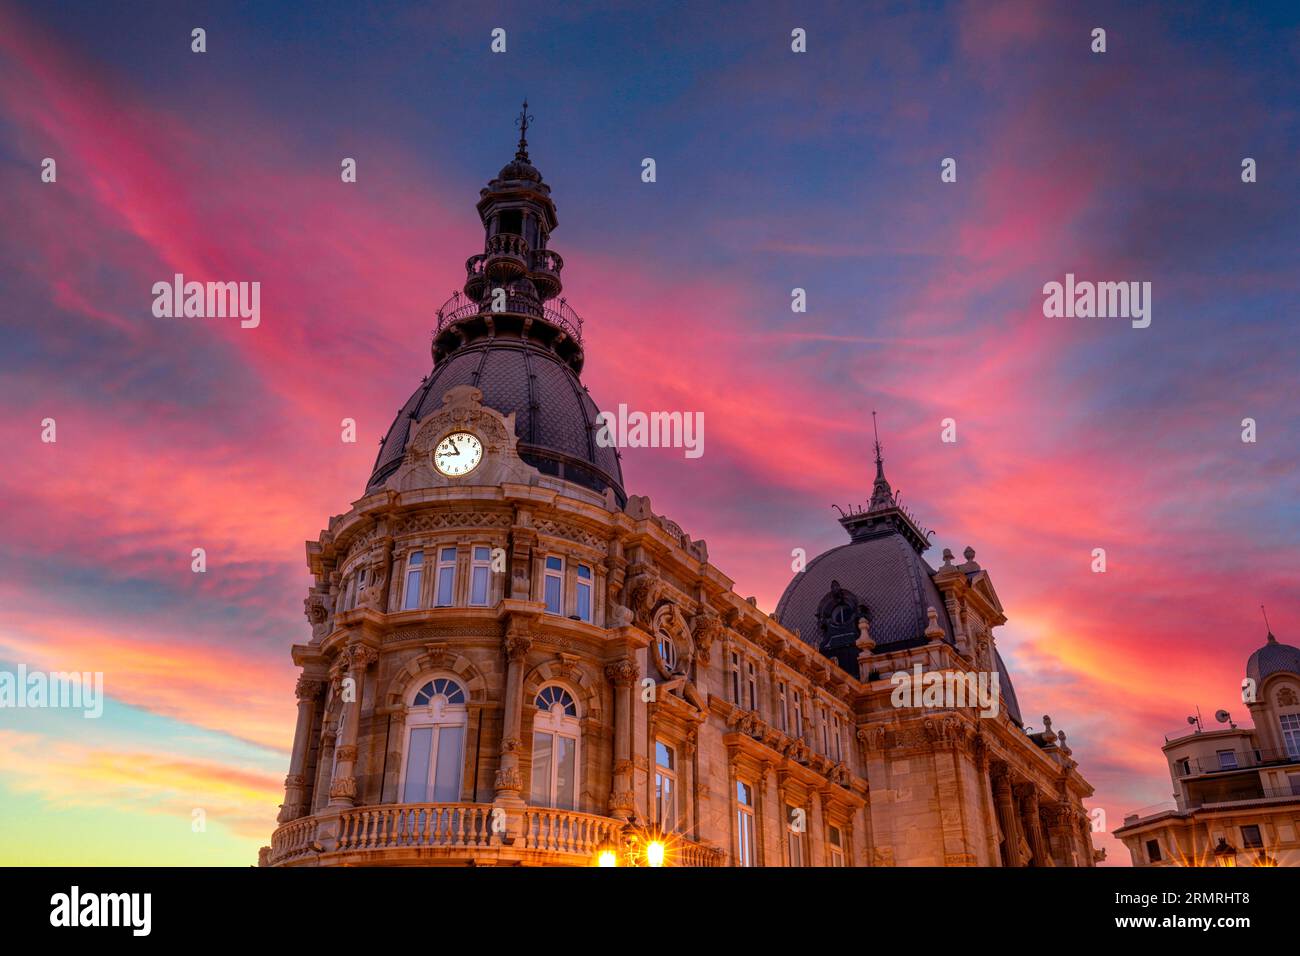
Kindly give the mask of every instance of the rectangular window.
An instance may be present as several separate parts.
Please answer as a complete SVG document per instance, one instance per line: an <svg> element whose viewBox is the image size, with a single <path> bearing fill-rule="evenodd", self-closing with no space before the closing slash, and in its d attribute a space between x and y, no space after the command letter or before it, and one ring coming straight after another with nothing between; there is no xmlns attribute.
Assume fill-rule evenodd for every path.
<svg viewBox="0 0 1300 956"><path fill-rule="evenodd" d="M1263 848L1263 843L1260 825L1247 825L1241 827L1242 840L1245 848Z"/></svg>
<svg viewBox="0 0 1300 956"><path fill-rule="evenodd" d="M845 867L845 855L843 834L840 828L834 825L829 825L827 834L828 854L828 865L832 867Z"/></svg>
<svg viewBox="0 0 1300 956"><path fill-rule="evenodd" d="M436 606L451 606L454 602L454 593L456 562L456 555L457 551L455 547L445 547L440 550L436 578L437 587Z"/></svg>
<svg viewBox="0 0 1300 956"><path fill-rule="evenodd" d="M794 705L794 725L791 731L794 736L802 739L804 731L803 724L803 708L801 690L795 689L793 693Z"/></svg>
<svg viewBox="0 0 1300 956"><path fill-rule="evenodd" d="M800 867L808 865L806 841L806 812L801 808L787 805L787 822L789 849L789 865L793 867Z"/></svg>
<svg viewBox="0 0 1300 956"><path fill-rule="evenodd" d="M1285 749L1290 758L1300 760L1300 714L1286 714L1280 716L1280 723Z"/></svg>
<svg viewBox="0 0 1300 956"><path fill-rule="evenodd" d="M778 718L780 729L783 733L788 733L787 693L785 681L782 681L778 683Z"/></svg>
<svg viewBox="0 0 1300 956"><path fill-rule="evenodd" d="M579 619L589 623L592 619L592 570L588 565L578 564L577 569L576 598L577 605L576 612Z"/></svg>
<svg viewBox="0 0 1300 956"><path fill-rule="evenodd" d="M1184 758L1179 764L1180 776L1188 776L1191 774L1190 763L1190 758Z"/></svg>
<svg viewBox="0 0 1300 956"><path fill-rule="evenodd" d="M485 606L489 604L491 575L491 548L484 546L475 546L472 550L471 573L471 589L470 604L476 606Z"/></svg>
<svg viewBox="0 0 1300 956"><path fill-rule="evenodd" d="M427 792L429 765L434 728L430 727L418 727L411 730L409 740L409 747L403 800L407 803L423 803L428 801Z"/></svg>
<svg viewBox="0 0 1300 956"><path fill-rule="evenodd" d="M832 734L832 739L833 757L836 762L842 761L842 732L840 719L838 714L833 714L831 730Z"/></svg>
<svg viewBox="0 0 1300 956"><path fill-rule="evenodd" d="M822 743L822 754L829 756L831 750L830 744L828 708L823 704L820 708L820 719Z"/></svg>
<svg viewBox="0 0 1300 956"><path fill-rule="evenodd" d="M656 740L655 775L655 817L661 830L666 833L674 831L677 826L677 779L675 763L675 749L663 742Z"/></svg>
<svg viewBox="0 0 1300 956"><path fill-rule="evenodd" d="M420 608L420 594L424 556L422 551L413 551L408 555L402 609L407 610Z"/></svg>
<svg viewBox="0 0 1300 956"><path fill-rule="evenodd" d="M454 803L460 800L460 786L463 736L465 729L463 725L456 726L444 725L439 728L438 738L437 761L434 774L432 800L439 803Z"/></svg>
<svg viewBox="0 0 1300 956"><path fill-rule="evenodd" d="M1300 774L1289 774L1287 779L1288 779L1290 787L1290 791L1292 795L1300 796Z"/></svg>
<svg viewBox="0 0 1300 956"><path fill-rule="evenodd" d="M737 781L737 865L747 867L757 866L755 840L755 821L753 789L750 785L742 781Z"/></svg>
<svg viewBox="0 0 1300 956"><path fill-rule="evenodd" d="M558 615L563 615L563 571L564 565L563 558L556 556L546 556L545 563L544 596L547 612Z"/></svg>
<svg viewBox="0 0 1300 956"><path fill-rule="evenodd" d="M1153 863L1160 862L1162 858L1161 852L1158 840L1153 839L1146 842L1146 846L1148 858L1148 862Z"/></svg>
<svg viewBox="0 0 1300 956"><path fill-rule="evenodd" d="M758 703L758 691L757 672L755 664L751 661L747 661L747 678L746 682L748 697L748 705L750 710L757 712L759 708Z"/></svg>
<svg viewBox="0 0 1300 956"><path fill-rule="evenodd" d="M576 808L576 739L564 735L535 732L533 738L531 802L534 806L553 807L570 810Z"/></svg>
<svg viewBox="0 0 1300 956"><path fill-rule="evenodd" d="M1217 751L1220 769L1236 769L1238 766L1236 752L1228 750Z"/></svg>
<svg viewBox="0 0 1300 956"><path fill-rule="evenodd" d="M738 653L732 652L731 657L731 682L732 700L738 706L742 706L742 701L740 685L740 658Z"/></svg>

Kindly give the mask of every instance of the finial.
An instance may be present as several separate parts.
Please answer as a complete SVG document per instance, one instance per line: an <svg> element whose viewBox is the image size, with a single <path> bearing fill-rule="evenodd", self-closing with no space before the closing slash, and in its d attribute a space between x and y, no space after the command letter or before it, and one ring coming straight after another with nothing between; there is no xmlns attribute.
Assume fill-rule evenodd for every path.
<svg viewBox="0 0 1300 956"><path fill-rule="evenodd" d="M943 638L944 632L939 622L937 609L933 606L929 606L927 611L928 621L928 625L924 633L925 637L931 640L938 640Z"/></svg>
<svg viewBox="0 0 1300 956"><path fill-rule="evenodd" d="M872 413L875 456L878 478L883 478L883 463L881 446L879 441L877 421L877 412L873 408Z"/></svg>
<svg viewBox="0 0 1300 956"><path fill-rule="evenodd" d="M529 121L535 118L528 113L528 104L526 98L523 102L521 112L516 120L516 124L520 129L520 137L517 151L515 159L526 162L530 161L527 150L526 134Z"/></svg>
<svg viewBox="0 0 1300 956"><path fill-rule="evenodd" d="M944 567L951 567L954 557L952 550L949 548L945 548L942 555L944 560Z"/></svg>
<svg viewBox="0 0 1300 956"><path fill-rule="evenodd" d="M867 617L864 615L857 620L857 627L859 632L859 636L855 644L863 654L870 654L876 645L874 640L870 635L870 625Z"/></svg>

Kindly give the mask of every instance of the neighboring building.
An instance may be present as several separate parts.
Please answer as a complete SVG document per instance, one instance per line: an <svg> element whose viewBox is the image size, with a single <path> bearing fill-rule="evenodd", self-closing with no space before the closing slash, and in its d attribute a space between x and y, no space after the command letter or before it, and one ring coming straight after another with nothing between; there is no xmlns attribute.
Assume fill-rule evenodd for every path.
<svg viewBox="0 0 1300 956"><path fill-rule="evenodd" d="M1300 649L1277 641L1270 631L1266 643L1248 658L1242 696L1256 726L1245 729L1228 720L1225 729L1192 731L1168 736L1163 749L1175 789L1176 805L1128 815L1115 834L1128 846L1134 866L1300 866Z"/></svg>
<svg viewBox="0 0 1300 956"><path fill-rule="evenodd" d="M922 559L929 538L894 499L878 448L871 504L840 518L851 541L813 560L789 585L775 616L763 614L709 561L706 545L624 489L618 453L597 441L597 409L579 379L584 359L581 321L559 296L563 261L548 246L557 211L521 137L517 155L480 194L486 251L468 259L465 291L440 312L433 344L434 369L401 409L385 439L363 496L306 547L314 584L305 603L313 638L296 647L298 719L284 804L262 864L576 865L651 862L663 843L667 865L1093 865L1095 856L1082 800L1091 794L1061 733L1027 733L992 631L1006 620L988 574L967 548L965 562L933 569ZM948 697L895 708L891 675L914 667L956 678L998 675L995 716Z"/></svg>

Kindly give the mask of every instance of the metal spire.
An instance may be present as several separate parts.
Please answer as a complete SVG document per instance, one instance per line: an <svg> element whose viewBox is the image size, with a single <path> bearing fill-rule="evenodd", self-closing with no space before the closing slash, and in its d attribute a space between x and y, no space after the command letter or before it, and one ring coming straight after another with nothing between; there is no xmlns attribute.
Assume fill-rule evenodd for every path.
<svg viewBox="0 0 1300 956"><path fill-rule="evenodd" d="M877 468L877 479L883 479L883 462L881 445L879 441L877 422L877 412L873 409L872 414L875 455L875 459Z"/></svg>
<svg viewBox="0 0 1300 956"><path fill-rule="evenodd" d="M535 118L528 113L528 104L526 98L522 105L522 110L516 120L516 124L520 129L520 137L515 159L526 162L530 161L527 150L526 134L529 121Z"/></svg>
<svg viewBox="0 0 1300 956"><path fill-rule="evenodd" d="M1276 643L1276 639L1271 630L1271 626L1269 623L1264 605L1262 603L1260 606L1266 625L1267 636L1270 643Z"/></svg>

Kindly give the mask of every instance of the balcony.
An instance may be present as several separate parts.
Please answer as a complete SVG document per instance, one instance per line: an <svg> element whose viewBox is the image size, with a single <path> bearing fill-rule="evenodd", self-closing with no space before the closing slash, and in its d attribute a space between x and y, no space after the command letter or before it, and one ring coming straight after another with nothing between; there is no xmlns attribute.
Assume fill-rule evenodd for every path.
<svg viewBox="0 0 1300 956"><path fill-rule="evenodd" d="M563 332L578 345L582 343L583 320L564 299L540 303L534 299L508 292L501 313L494 313L491 296L487 295L481 302L458 292L452 295L437 312L437 321L433 332L435 338L445 329L459 322L478 315L511 314L530 316L543 319Z"/></svg>
<svg viewBox="0 0 1300 956"><path fill-rule="evenodd" d="M1175 768L1181 778L1206 774L1228 773L1245 769L1300 763L1300 757L1283 750L1254 749L1225 751L1212 757L1192 759L1175 762Z"/></svg>
<svg viewBox="0 0 1300 956"><path fill-rule="evenodd" d="M557 253L544 249L532 250L530 260L529 277L543 299L549 299L559 294L562 288L560 275L563 267L563 258Z"/></svg>
<svg viewBox="0 0 1300 956"><path fill-rule="evenodd" d="M455 803L451 804L394 804L356 807L337 812L327 811L284 824L273 833L267 865L466 865L595 866L600 850L625 847L630 839L624 823L614 818L560 809L528 807L501 816L505 832L494 832L492 804ZM675 836L669 840L664 862L667 866L721 866L723 852Z"/></svg>
<svg viewBox="0 0 1300 956"><path fill-rule="evenodd" d="M523 276L528 269L529 259L529 245L523 237L506 233L500 233L488 238L484 268L489 279L507 281Z"/></svg>

